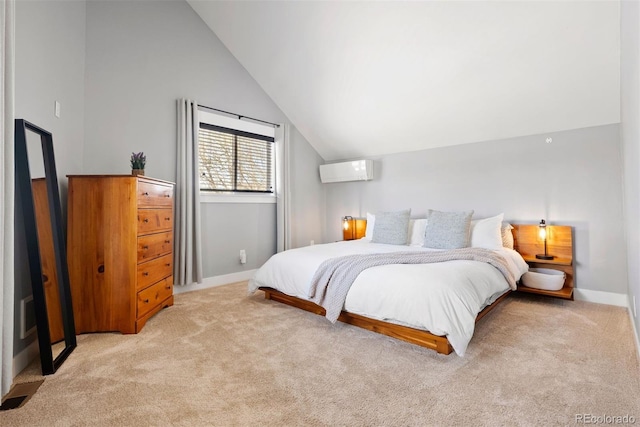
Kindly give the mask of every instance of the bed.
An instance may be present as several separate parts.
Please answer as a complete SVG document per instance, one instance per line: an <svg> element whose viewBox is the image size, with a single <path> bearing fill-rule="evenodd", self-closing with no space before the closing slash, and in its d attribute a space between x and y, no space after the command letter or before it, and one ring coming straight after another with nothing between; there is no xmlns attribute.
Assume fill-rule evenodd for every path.
<svg viewBox="0 0 640 427"><path fill-rule="evenodd" d="M464 259L433 263L399 264L380 265L364 269L351 284L338 320L433 349L440 353L449 354L453 351L462 357L474 332L475 324L515 287L498 268L485 262ZM429 257L431 253L444 254L444 250L427 248L417 245L401 245L377 243L365 237L361 239L310 246L284 251L274 255L260 268L249 282L250 293L263 290L266 298L324 315L328 311L313 300L312 283L319 268L332 260L358 255L366 257ZM517 251L501 246L491 252L500 256L516 281L529 268Z"/></svg>

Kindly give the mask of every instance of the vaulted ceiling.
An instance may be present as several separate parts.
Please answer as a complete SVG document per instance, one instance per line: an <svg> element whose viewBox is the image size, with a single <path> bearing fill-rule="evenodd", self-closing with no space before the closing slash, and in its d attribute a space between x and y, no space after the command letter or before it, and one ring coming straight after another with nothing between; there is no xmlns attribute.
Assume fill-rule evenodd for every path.
<svg viewBox="0 0 640 427"><path fill-rule="evenodd" d="M615 1L426 1L422 2L262 1L187 1L325 160L356 158L586 127L619 122L620 82L619 2Z"/></svg>

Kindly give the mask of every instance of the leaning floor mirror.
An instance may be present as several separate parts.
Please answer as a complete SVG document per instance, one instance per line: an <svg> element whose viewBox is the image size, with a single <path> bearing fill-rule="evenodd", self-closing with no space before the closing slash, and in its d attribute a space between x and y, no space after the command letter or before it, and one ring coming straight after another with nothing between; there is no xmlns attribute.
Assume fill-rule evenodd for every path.
<svg viewBox="0 0 640 427"><path fill-rule="evenodd" d="M76 346L76 340L61 209L60 195L54 157L52 134L45 130L22 119L16 119L15 127L16 190L21 203L24 225L24 229L29 266L42 371L43 375L53 374L66 359Z"/></svg>

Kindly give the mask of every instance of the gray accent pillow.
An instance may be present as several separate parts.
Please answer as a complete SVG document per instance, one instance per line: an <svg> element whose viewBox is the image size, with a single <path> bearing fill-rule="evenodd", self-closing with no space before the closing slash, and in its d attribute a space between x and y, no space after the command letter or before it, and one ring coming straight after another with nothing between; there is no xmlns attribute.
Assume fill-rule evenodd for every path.
<svg viewBox="0 0 640 427"><path fill-rule="evenodd" d="M401 245L407 245L408 231L411 209L392 212L379 212L375 214L375 226L373 230L372 243L379 243Z"/></svg>
<svg viewBox="0 0 640 427"><path fill-rule="evenodd" d="M470 238L470 227L473 210L462 212L445 212L429 210L427 217L427 224L425 234L424 247L439 249L454 249L468 247Z"/></svg>

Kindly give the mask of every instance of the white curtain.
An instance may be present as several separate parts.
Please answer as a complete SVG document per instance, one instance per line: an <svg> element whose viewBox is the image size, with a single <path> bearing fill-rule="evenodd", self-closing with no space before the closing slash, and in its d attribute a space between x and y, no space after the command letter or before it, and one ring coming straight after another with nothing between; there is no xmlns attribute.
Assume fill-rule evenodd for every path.
<svg viewBox="0 0 640 427"><path fill-rule="evenodd" d="M281 124L275 131L275 151L276 157L275 161L276 167L276 221L277 243L277 253L291 248L291 228L290 221L291 217L290 194L290 125L286 124Z"/></svg>
<svg viewBox="0 0 640 427"><path fill-rule="evenodd" d="M13 381L13 350L14 328L14 249L14 86L15 56L14 52L15 42L15 5L13 0L0 0L0 138L0 200L0 332L1 336L0 345L0 396L6 395L10 389Z"/></svg>
<svg viewBox="0 0 640 427"><path fill-rule="evenodd" d="M175 251L176 255L174 277L174 284L179 285L188 285L194 283L201 283L203 279L202 266L201 231L199 186L198 141L199 124L197 102L180 98L177 102L177 141L176 208Z"/></svg>

